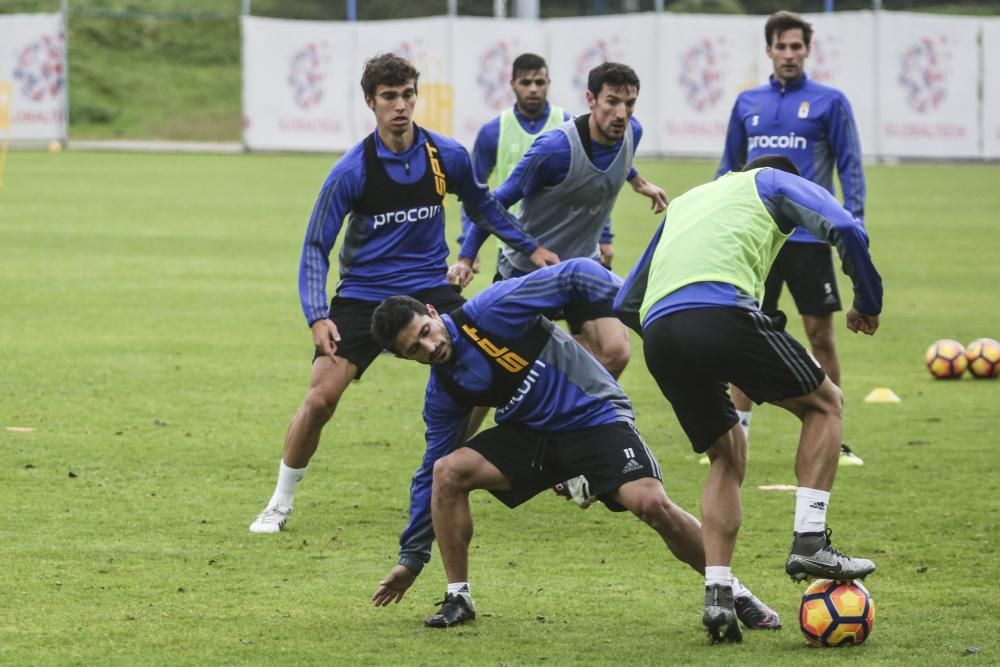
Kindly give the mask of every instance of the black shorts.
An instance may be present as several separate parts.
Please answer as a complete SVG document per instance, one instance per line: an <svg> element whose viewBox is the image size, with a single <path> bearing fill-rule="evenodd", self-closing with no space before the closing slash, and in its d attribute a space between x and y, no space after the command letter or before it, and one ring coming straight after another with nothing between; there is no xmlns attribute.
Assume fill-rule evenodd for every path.
<svg viewBox="0 0 1000 667"><path fill-rule="evenodd" d="M554 433L539 431L517 424L501 424L479 433L465 444L498 468L511 485L511 490L490 492L508 507L515 507L556 484L579 475L586 475L591 492L613 511L624 511L624 507L607 497L627 482L648 477L662 480L659 464L632 425L621 422L579 430Z"/></svg>
<svg viewBox="0 0 1000 667"><path fill-rule="evenodd" d="M704 452L739 421L728 393L728 383L734 384L757 403L779 401L808 394L818 389L826 374L800 344L784 331L785 317L782 312L769 316L761 312L735 308L712 307L678 311L655 320L643 330L643 347L647 366L665 396L671 403L679 421L696 452Z"/></svg>
<svg viewBox="0 0 1000 667"><path fill-rule="evenodd" d="M581 334L583 323L602 318L617 318L610 304L601 302L602 303L578 304L569 304L560 309L543 313L549 320L565 320L572 335ZM505 280L501 274L494 273L493 284Z"/></svg>
<svg viewBox="0 0 1000 667"><path fill-rule="evenodd" d="M356 379L361 379L366 369L384 349L371 336L371 321L374 311L382 302L342 297L338 295L331 300L329 316L336 326L341 336L335 354L349 361L357 367ZM465 299L457 292L457 285L443 285L409 295L423 303L432 305L441 313L448 313L464 305ZM313 360L325 355L319 350L315 349Z"/></svg>
<svg viewBox="0 0 1000 667"><path fill-rule="evenodd" d="M766 313L772 313L778 310L778 303L783 283L787 283L800 315L825 315L842 309L830 246L826 244L814 243L790 242L782 247L766 279L763 302L760 308Z"/></svg>

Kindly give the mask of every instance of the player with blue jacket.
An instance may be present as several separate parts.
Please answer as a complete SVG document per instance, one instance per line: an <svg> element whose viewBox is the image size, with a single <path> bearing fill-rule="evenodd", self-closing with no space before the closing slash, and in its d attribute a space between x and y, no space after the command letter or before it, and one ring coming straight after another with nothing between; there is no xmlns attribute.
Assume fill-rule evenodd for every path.
<svg viewBox="0 0 1000 667"><path fill-rule="evenodd" d="M377 606L400 600L430 557L431 542L436 535L449 586L441 609L425 621L432 627L446 627L475 618L475 609L468 582L468 550L473 530L467 495L472 489L486 488L512 509L564 479L582 474L589 480L590 492L614 511L630 510L654 528L676 557L700 572L705 565L699 521L669 500L662 487L659 465L637 432L631 402L611 375L569 335L541 314L575 303L611 303L622 281L590 259L572 259L519 278L497 282L448 315L406 296L386 299L373 315L372 334L397 355L432 366L424 404L427 450L411 484L410 520L400 539L400 560L372 596ZM780 624L776 614L744 588L738 592L744 622L754 628L775 628ZM474 406L496 406L496 425L465 442L466 423Z"/></svg>
<svg viewBox="0 0 1000 667"><path fill-rule="evenodd" d="M696 453L707 453L712 464L701 500L706 563L704 624L713 642L740 640L730 584L732 558L741 521L740 488L746 472L746 438L726 388L737 385L755 402L770 402L795 414L802 422L795 471L798 481L792 546L784 570L796 580L812 577L847 580L864 577L876 569L872 560L849 557L831 547L826 519L842 435L842 393L799 343L784 330L784 316L765 314L760 308L766 275L787 238L800 226L835 246L854 287L854 302L846 317L849 330L873 335L878 328L883 296L881 278L871 261L865 228L824 189L798 176L795 165L785 156L764 156L748 163L743 172L733 172L675 198L658 231L616 298L615 309L642 333L647 366L674 410Z"/></svg>
<svg viewBox="0 0 1000 667"><path fill-rule="evenodd" d="M716 176L742 169L747 162L763 155L782 155L792 160L803 177L834 193L833 175L835 167L839 177L845 208L856 218L863 221L866 192L859 135L850 103L840 90L812 81L803 70L810 51L812 26L798 15L787 11L780 11L770 17L765 26L767 52L773 63L773 73L768 84L742 92L737 99L730 118L723 155ZM842 309L829 245L804 228L797 228L781 250L767 279L762 309L769 313L776 311L783 284L787 284L801 316L812 352L835 384L840 385L840 365L836 347L832 314ZM738 392L733 396L745 430L749 433L751 402ZM840 463L860 466L864 461L843 444Z"/></svg>
<svg viewBox="0 0 1000 667"><path fill-rule="evenodd" d="M370 316L383 298L397 294L412 294L447 311L465 302L446 280L448 248L445 238L444 199L449 191L460 197L473 220L530 256L539 265L555 263L559 258L539 245L472 175L469 157L464 148L454 140L416 126L412 116L417 97L418 72L407 60L385 53L366 62L362 83L366 102L375 115L377 130L350 150L334 166L321 189L308 224L300 262L299 291L303 313L311 329L315 349L309 391L287 430L275 493L249 528L254 533L276 533L284 527L291 511L294 493L319 442L320 434L350 382L359 378L383 349L370 335ZM327 304L326 286L331 250L346 218L346 229L340 253L340 279L335 297Z"/></svg>

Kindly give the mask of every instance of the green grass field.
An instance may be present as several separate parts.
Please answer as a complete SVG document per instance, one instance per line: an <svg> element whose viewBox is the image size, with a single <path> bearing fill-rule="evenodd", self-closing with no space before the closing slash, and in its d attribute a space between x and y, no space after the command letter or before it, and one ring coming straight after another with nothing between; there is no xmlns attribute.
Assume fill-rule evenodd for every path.
<svg viewBox="0 0 1000 667"><path fill-rule="evenodd" d="M758 485L791 483L797 423L773 407L755 412L736 573L783 615L781 632L749 635L742 646L709 647L700 627L701 579L668 556L658 538L635 519L594 508L584 513L548 495L510 512L482 492L472 495L477 528L470 566L480 616L473 624L444 632L421 627L445 587L437 554L401 605L374 610L367 599L395 560L398 534L405 522L409 479L424 450L420 412L426 369L385 356L347 396L310 467L288 530L276 536L252 536L246 528L272 491L284 429L304 394L311 351L296 295L297 263L305 221L332 159L327 156L194 156L16 152L9 156L0 214L0 500L7 511L0 525L0 665L418 664L543 665L718 664L939 664L1000 661L998 577L1000 381L934 382L921 365L924 349L936 338L998 337L1000 167L976 165L869 167L868 225L887 291L881 329L874 339L851 336L837 319L846 397L846 438L865 459L865 467L841 470L829 515L837 545L880 565L868 583L878 606L874 635L862 648L811 650L800 636L795 615L801 591L782 574L794 510L792 493L759 491ZM641 429L663 465L668 493L696 514L704 473L642 363L641 342L634 340L634 359L622 382L634 400ZM625 189L616 208L617 269L627 271L657 224L643 199ZM674 196L711 176L712 164L693 162L646 162L642 171ZM890 387L903 399L899 405L872 405L861 400L874 387Z"/></svg>

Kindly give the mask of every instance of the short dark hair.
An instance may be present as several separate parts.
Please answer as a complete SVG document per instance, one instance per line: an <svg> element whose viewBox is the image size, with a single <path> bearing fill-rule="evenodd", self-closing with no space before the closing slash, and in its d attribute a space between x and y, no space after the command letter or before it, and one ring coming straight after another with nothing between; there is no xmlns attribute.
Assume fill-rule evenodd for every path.
<svg viewBox="0 0 1000 667"><path fill-rule="evenodd" d="M512 80L517 79L519 73L535 71L541 69L547 69L546 61L539 55L532 53L523 53L514 60L512 66Z"/></svg>
<svg viewBox="0 0 1000 667"><path fill-rule="evenodd" d="M374 97L378 85L398 86L413 80L415 89L420 74L409 61L392 53L383 53L368 59L365 63L361 80L361 86L367 99Z"/></svg>
<svg viewBox="0 0 1000 667"><path fill-rule="evenodd" d="M799 170L793 161L789 158L785 156L776 154L768 154L756 158L747 163L742 170L745 172L760 168L773 168L793 174L797 176L801 175Z"/></svg>
<svg viewBox="0 0 1000 667"><path fill-rule="evenodd" d="M393 347L398 334L418 315L429 315L430 313L425 304L411 297L405 296L393 296L383 300L373 313L371 323L371 333L376 342L384 348L394 352L399 352Z"/></svg>
<svg viewBox="0 0 1000 667"><path fill-rule="evenodd" d="M767 46L771 46L775 35L779 36L788 30L795 29L801 29L803 34L803 38L806 48L810 46L813 29L810 23L804 20L799 14L785 10L781 10L770 16L765 25L765 34Z"/></svg>
<svg viewBox="0 0 1000 667"><path fill-rule="evenodd" d="M605 62L590 71L588 77L588 89L596 98L605 84L614 89L632 85L638 92L640 85L639 77L632 68L624 64L612 62Z"/></svg>

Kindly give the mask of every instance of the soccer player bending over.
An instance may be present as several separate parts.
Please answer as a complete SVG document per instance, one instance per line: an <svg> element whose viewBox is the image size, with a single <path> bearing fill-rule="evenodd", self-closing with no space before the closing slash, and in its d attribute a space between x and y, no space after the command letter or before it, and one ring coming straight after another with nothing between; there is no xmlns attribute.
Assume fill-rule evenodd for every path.
<svg viewBox="0 0 1000 667"><path fill-rule="evenodd" d="M430 544L436 535L448 583L443 605L424 622L431 627L448 627L476 617L469 581L468 553L472 532L469 492L485 488L511 509L567 478L585 474L592 493L614 511L631 511L658 533L675 557L703 573L705 560L700 522L666 497L658 463L637 432L631 402L611 375L573 338L540 314L571 304L610 305L622 281L591 259L574 259L527 275L497 283L449 314L408 297L387 298L373 314L372 335L398 356L432 366L423 408L428 448L411 484L410 521L402 535L399 561L371 597L378 607L401 599L430 558ZM739 616L749 628L773 629L781 626L777 614L734 579L732 584ZM466 423L474 406L496 406L496 425L465 441Z"/></svg>

